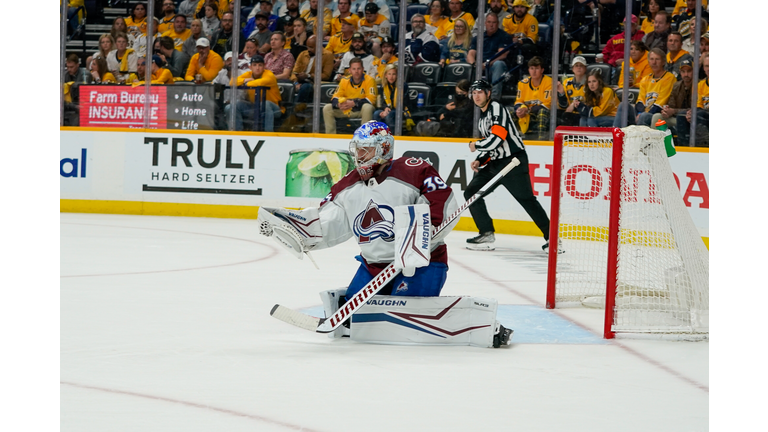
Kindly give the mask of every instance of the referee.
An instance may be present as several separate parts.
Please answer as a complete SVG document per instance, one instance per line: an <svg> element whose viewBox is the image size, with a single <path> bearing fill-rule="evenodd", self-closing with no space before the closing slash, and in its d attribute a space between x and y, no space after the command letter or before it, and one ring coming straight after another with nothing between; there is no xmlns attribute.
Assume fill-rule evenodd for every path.
<svg viewBox="0 0 768 432"><path fill-rule="evenodd" d="M475 174L464 192L465 201L476 193L507 165L514 156L520 161L520 165L511 171L496 184L489 192L490 193L500 184L506 188L524 209L541 231L546 242L541 248L548 252L549 218L533 193L529 172L528 159L522 139L507 110L500 103L489 99L492 87L486 80L477 80L471 85L469 92L474 102L482 111L478 125L478 129L484 138L470 143L469 147L471 152L479 151L478 157L470 165ZM484 199L480 197L469 209L480 234L467 240L469 250L494 250L495 235L493 221L489 215Z"/></svg>

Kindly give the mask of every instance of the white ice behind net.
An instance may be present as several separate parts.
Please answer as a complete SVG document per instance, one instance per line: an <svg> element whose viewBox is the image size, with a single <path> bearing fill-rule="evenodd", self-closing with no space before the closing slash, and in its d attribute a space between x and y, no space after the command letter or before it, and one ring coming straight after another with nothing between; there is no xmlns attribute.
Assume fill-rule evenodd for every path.
<svg viewBox="0 0 768 432"><path fill-rule="evenodd" d="M620 218L620 241L618 254L616 303L613 327L614 332L708 334L708 252L686 209L670 168L663 142L663 133L648 128L631 126L625 129ZM565 253L558 256L555 300L560 307L577 304L602 307L605 303L608 245L609 201L612 142L610 138L585 135L563 136L563 150L559 231Z"/></svg>

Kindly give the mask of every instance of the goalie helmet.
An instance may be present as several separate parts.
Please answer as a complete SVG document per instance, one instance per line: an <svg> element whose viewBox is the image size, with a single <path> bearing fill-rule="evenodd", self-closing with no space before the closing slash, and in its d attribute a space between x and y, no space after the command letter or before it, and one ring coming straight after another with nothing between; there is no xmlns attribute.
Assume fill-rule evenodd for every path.
<svg viewBox="0 0 768 432"><path fill-rule="evenodd" d="M362 179L366 181L371 178L376 168L381 165L387 163L392 160L394 147L394 138L386 124L382 122L374 121L369 121L358 128L354 133L353 138L349 145L349 149L354 159L356 168Z"/></svg>

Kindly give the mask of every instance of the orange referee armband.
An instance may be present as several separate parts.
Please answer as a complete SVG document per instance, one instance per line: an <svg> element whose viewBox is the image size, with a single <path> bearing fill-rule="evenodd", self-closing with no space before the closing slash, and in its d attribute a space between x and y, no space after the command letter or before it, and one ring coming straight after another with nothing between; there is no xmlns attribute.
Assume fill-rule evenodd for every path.
<svg viewBox="0 0 768 432"><path fill-rule="evenodd" d="M491 129L491 133L496 135L500 137L503 141L507 138L508 134L507 130L503 127L499 125L493 125Z"/></svg>

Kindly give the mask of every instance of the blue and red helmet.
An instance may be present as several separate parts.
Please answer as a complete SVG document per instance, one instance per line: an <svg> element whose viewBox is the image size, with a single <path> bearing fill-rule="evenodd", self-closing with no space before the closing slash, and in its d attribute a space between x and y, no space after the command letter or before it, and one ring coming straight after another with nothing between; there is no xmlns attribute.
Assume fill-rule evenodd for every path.
<svg viewBox="0 0 768 432"><path fill-rule="evenodd" d="M392 160L394 149L394 138L389 128L385 123L377 121L370 121L360 126L355 132L349 145L349 149L355 162L356 168L362 179L366 181L372 176L375 168Z"/></svg>

